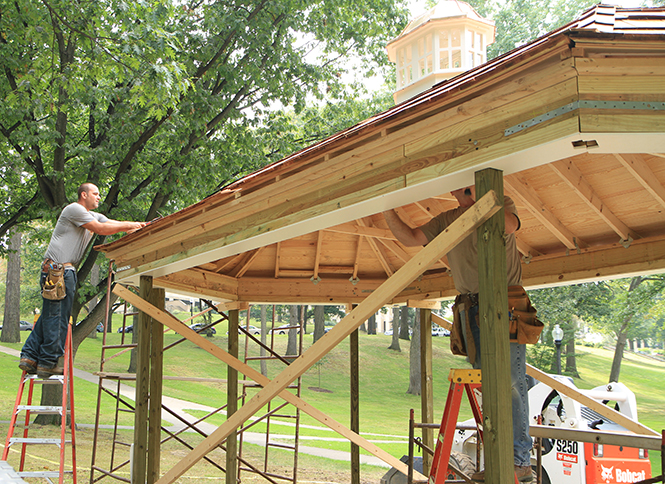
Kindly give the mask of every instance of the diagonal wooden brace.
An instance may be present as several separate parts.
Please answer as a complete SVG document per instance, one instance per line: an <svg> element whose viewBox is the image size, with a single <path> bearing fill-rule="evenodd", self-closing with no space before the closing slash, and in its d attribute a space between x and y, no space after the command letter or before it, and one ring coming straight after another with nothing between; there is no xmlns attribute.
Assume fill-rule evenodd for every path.
<svg viewBox="0 0 665 484"><path fill-rule="evenodd" d="M269 401L278 395L297 378L303 374L324 355L337 345L387 302L392 299L433 264L502 208L504 202L498 200L494 192L490 191L477 202L380 286L335 326L271 381L216 430L211 434L178 463L158 480L157 484L172 483L227 438L230 434L258 411Z"/></svg>
<svg viewBox="0 0 665 484"><path fill-rule="evenodd" d="M175 331L187 339L262 386L267 384L271 381L255 369L237 359L221 348L215 345L200 335L169 313L161 310L121 285L115 285L114 293L165 326ZM406 475L408 471L407 465L330 417L323 412L310 405L300 398L285 389L278 395L280 397L338 433L396 469ZM416 477L426 479L423 475Z"/></svg>

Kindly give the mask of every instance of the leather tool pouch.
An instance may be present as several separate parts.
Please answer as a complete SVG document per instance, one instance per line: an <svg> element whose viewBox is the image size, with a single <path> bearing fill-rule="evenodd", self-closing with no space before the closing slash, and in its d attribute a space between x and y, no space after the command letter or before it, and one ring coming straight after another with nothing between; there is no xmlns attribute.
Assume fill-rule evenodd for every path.
<svg viewBox="0 0 665 484"><path fill-rule="evenodd" d="M545 325L536 316L537 310L532 306L529 298L526 292L522 286L508 286L508 301L510 317L510 338L511 342L516 342L520 344L536 344Z"/></svg>
<svg viewBox="0 0 665 484"><path fill-rule="evenodd" d="M63 300L66 296L66 291L64 277L64 265L57 263L51 263L48 267L47 276L42 289L42 297L51 300Z"/></svg>
<svg viewBox="0 0 665 484"><path fill-rule="evenodd" d="M468 356L471 363L475 362L476 350L475 343L472 335L468 316L470 308L477 304L477 299L466 294L461 294L456 297L453 307L453 323L450 336L450 344L451 352L456 355ZM463 310L467 315L463 324L460 314ZM464 335L465 331L467 336L465 341ZM468 341L469 345L464 343Z"/></svg>

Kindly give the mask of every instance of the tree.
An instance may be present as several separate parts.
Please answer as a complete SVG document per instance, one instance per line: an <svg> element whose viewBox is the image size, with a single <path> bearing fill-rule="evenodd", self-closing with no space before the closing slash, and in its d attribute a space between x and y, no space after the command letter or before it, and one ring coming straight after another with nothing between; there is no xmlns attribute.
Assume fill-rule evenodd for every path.
<svg viewBox="0 0 665 484"><path fill-rule="evenodd" d="M288 337L286 355L298 355L297 337L298 331L296 328L299 324L299 315L300 313L299 306L295 305L290 305L290 321L289 326L293 326L288 331Z"/></svg>
<svg viewBox="0 0 665 484"><path fill-rule="evenodd" d="M410 312L408 306L402 306L400 309L399 337L399 338L405 340L410 340L409 329L410 325L409 324L409 314Z"/></svg>
<svg viewBox="0 0 665 484"><path fill-rule="evenodd" d="M407 392L408 394L417 395L421 395L421 360L420 321L420 311L416 309L413 327L413 337L410 343L410 353L409 357L410 361L410 371L409 386Z"/></svg>
<svg viewBox="0 0 665 484"><path fill-rule="evenodd" d="M260 319L261 327L260 340L263 345L267 344L266 343L267 335L267 305L260 305ZM267 361L264 359L260 359L260 371L263 376L268 376L267 367ZM260 356L265 358L266 354L266 349L262 346L260 349Z"/></svg>
<svg viewBox="0 0 665 484"><path fill-rule="evenodd" d="M20 286L21 264L21 244L22 234L16 227L12 232L9 238L9 251L7 263L6 285L4 311L2 330L0 334L0 341L13 343L20 342Z"/></svg>
<svg viewBox="0 0 665 484"><path fill-rule="evenodd" d="M325 307L317 304L314 308L314 326L313 341L314 343L320 339L325 333Z"/></svg>
<svg viewBox="0 0 665 484"><path fill-rule="evenodd" d="M375 335L376 333L376 314L374 314L368 319L367 324L368 329L367 333L370 335Z"/></svg>
<svg viewBox="0 0 665 484"><path fill-rule="evenodd" d="M399 310L398 307L392 307L392 317L391 321L392 335L391 343L388 349L394 350L400 352L401 352L399 341L399 318L398 314Z"/></svg>

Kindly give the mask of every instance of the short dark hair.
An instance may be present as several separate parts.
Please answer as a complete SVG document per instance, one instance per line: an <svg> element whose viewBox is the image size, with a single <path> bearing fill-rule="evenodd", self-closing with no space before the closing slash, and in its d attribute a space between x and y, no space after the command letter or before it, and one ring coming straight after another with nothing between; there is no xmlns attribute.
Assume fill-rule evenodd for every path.
<svg viewBox="0 0 665 484"><path fill-rule="evenodd" d="M82 193L90 191L94 185L94 184L89 182L85 182L80 185L77 190L78 199L80 200L81 198Z"/></svg>

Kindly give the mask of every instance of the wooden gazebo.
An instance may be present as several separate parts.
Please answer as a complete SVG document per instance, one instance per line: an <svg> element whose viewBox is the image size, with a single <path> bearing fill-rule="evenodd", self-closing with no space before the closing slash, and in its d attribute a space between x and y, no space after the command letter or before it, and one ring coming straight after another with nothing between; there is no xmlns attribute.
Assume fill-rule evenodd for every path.
<svg viewBox="0 0 665 484"><path fill-rule="evenodd" d="M164 476L148 462L148 481L171 482L224 439L268 400L278 396L288 398L284 388L384 304L404 303L426 309L435 301L455 295L444 254L456 241L481 225L488 246L482 250L481 308L495 323L483 329L491 334L502 335L506 276L501 273L502 227L494 226L502 190L516 202L523 225L516 236L523 259L524 286L530 288L665 271L665 8L634 9L597 5L574 22L535 41L437 86L395 107L244 178L196 204L157 221L140 231L99 248L118 265L117 282L141 287L144 301L153 287L226 303L231 312L252 303L358 304L348 316L271 382L252 373L226 352L224 358L229 365L259 382L265 388ZM423 249L406 249L393 238L380 212L394 207L406 223L418 226L440 212L456 206L449 191L475 182L481 194L493 189L466 218ZM486 418L494 419L498 432L486 445L488 475L500 482L512 469L510 437L505 437L509 378L496 365L483 371ZM205 341L176 320L120 287L118 293L155 320L167 324L199 344ZM137 377L137 416L149 384L158 385L159 375L145 358ZM335 428L345 436L396 466L400 465L350 430ZM499 362L508 357L501 337L495 347L482 349ZM423 420L431 420L431 395L423 388ZM146 466L134 461L136 482L145 480ZM145 452L146 437L137 437L135 452Z"/></svg>

